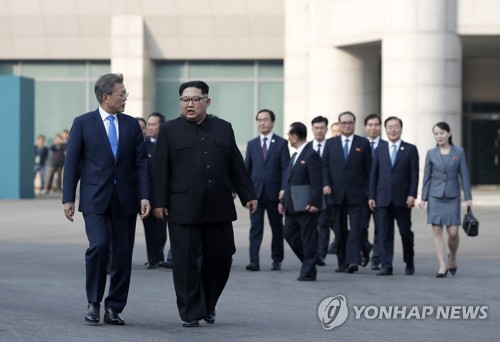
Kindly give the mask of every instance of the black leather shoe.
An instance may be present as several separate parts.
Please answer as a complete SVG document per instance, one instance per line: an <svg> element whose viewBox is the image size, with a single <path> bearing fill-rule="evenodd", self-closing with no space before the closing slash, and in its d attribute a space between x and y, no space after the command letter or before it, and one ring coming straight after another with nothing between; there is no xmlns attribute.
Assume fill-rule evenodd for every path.
<svg viewBox="0 0 500 342"><path fill-rule="evenodd" d="M154 269L158 268L158 264L156 263L147 263L146 265L147 267L145 268L150 269Z"/></svg>
<svg viewBox="0 0 500 342"><path fill-rule="evenodd" d="M326 264L324 258L318 257L317 256L316 265L321 266L325 266Z"/></svg>
<svg viewBox="0 0 500 342"><path fill-rule="evenodd" d="M158 267L164 267L162 268L172 269L173 267L173 265L172 261L161 261L158 263Z"/></svg>
<svg viewBox="0 0 500 342"><path fill-rule="evenodd" d="M380 270L380 263L372 263L371 269L374 270Z"/></svg>
<svg viewBox="0 0 500 342"><path fill-rule="evenodd" d="M114 325L124 325L125 323L124 319L122 318L120 314L111 307L110 307L106 309L104 316L104 323Z"/></svg>
<svg viewBox="0 0 500 342"><path fill-rule="evenodd" d="M98 324L100 319L100 304L94 303L88 303L88 307L84 318L85 322L89 324Z"/></svg>
<svg viewBox="0 0 500 342"><path fill-rule="evenodd" d="M414 275L415 271L414 265L408 265L408 263L405 269L405 274L408 275Z"/></svg>
<svg viewBox="0 0 500 342"><path fill-rule="evenodd" d="M366 250L362 251L361 255L361 259L360 266L364 267L367 266L370 260L370 253L373 248L373 247L370 243L370 247Z"/></svg>
<svg viewBox="0 0 500 342"><path fill-rule="evenodd" d="M192 320L190 321L182 321L182 327L188 327L186 328L193 327L199 327L199 321L197 320Z"/></svg>
<svg viewBox="0 0 500 342"><path fill-rule="evenodd" d="M358 271L359 269L357 265L353 264L352 264L348 266L345 272L348 273L352 274L353 273Z"/></svg>
<svg viewBox="0 0 500 342"><path fill-rule="evenodd" d="M271 271L280 271L281 269L281 262L278 262L276 261L272 263ZM247 268L248 270L248 265ZM258 268L258 265L257 266Z"/></svg>
<svg viewBox="0 0 500 342"><path fill-rule="evenodd" d="M316 281L316 277L308 276L300 276L296 279L299 281Z"/></svg>
<svg viewBox="0 0 500 342"><path fill-rule="evenodd" d="M215 323L216 313L214 312L212 312L208 314L202 319L208 324L213 324Z"/></svg>
<svg viewBox="0 0 500 342"><path fill-rule="evenodd" d="M259 263L251 262L249 262L251 263L246 266L246 270L253 271L260 271L260 268Z"/></svg>
<svg viewBox="0 0 500 342"><path fill-rule="evenodd" d="M388 267L386 268L382 268L382 270L381 271L377 273L377 276L391 276L393 273L393 269L392 267Z"/></svg>

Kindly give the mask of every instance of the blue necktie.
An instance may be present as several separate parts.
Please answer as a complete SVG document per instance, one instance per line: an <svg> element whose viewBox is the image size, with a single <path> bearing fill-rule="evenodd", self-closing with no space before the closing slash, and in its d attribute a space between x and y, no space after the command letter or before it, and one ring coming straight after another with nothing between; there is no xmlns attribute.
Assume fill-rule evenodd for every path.
<svg viewBox="0 0 500 342"><path fill-rule="evenodd" d="M343 150L345 159L346 161L348 157L348 151L349 153L348 147L349 139L346 139L345 142Z"/></svg>
<svg viewBox="0 0 500 342"><path fill-rule="evenodd" d="M373 160L374 154L374 141L370 142L371 148L371 152L372 158Z"/></svg>
<svg viewBox="0 0 500 342"><path fill-rule="evenodd" d="M317 147L317 152L321 157L321 144L318 144Z"/></svg>
<svg viewBox="0 0 500 342"><path fill-rule="evenodd" d="M391 146L392 150L390 158L391 158L391 162L392 166L394 165L396 157L397 151L396 147L398 147L394 144Z"/></svg>
<svg viewBox="0 0 500 342"><path fill-rule="evenodd" d="M113 154L116 160L116 158L118 143L117 132L114 123L115 118L111 115L110 115L106 118L110 121L108 132L108 137Z"/></svg>

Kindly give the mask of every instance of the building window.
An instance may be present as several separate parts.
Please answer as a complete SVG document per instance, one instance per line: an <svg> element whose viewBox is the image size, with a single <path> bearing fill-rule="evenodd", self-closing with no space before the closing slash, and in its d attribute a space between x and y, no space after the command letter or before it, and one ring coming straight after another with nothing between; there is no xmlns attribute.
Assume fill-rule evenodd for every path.
<svg viewBox="0 0 500 342"><path fill-rule="evenodd" d="M64 129L69 129L74 118L81 114L97 108L98 104L94 94L94 85L97 78L103 74L110 72L110 63L105 61L45 62L13 61L15 62L0 62L0 74L21 76L35 79L35 135L44 134L50 140Z"/></svg>
<svg viewBox="0 0 500 342"><path fill-rule="evenodd" d="M164 114L169 120L176 117L180 114L178 88L180 83L190 80L204 80L210 87L210 97L212 101L208 112L230 122L235 132L237 143L241 146L245 146L247 141L255 137L258 131L254 119L258 110L265 108L273 110L277 117L274 130L279 135L283 130L283 63L279 61L230 61L226 62L214 61L162 61L156 63L156 83L155 110Z"/></svg>

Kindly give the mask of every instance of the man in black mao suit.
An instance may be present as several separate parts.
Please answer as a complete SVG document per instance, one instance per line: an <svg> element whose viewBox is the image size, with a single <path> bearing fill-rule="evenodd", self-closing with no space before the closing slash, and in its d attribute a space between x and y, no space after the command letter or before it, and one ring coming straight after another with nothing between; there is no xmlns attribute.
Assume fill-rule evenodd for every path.
<svg viewBox="0 0 500 342"><path fill-rule="evenodd" d="M287 141L272 131L275 120L275 115L269 108L258 111L256 118L260 132L260 136L248 142L246 151L245 164L251 176L258 198L258 207L255 213L250 214L251 226L249 236L250 244L249 249L250 263L245 268L250 271L260 271L259 252L263 237L264 225L264 215L266 211L272 231L271 256L273 260L271 270L276 271L281 270L281 263L284 257L283 222L283 217L278 211L279 200L283 195L290 155Z"/></svg>
<svg viewBox="0 0 500 342"><path fill-rule="evenodd" d="M157 266L165 267L166 263L165 261L164 250L167 240L167 221L165 220L158 219L151 214L150 216L143 220L147 255L147 269L153 269L159 267ZM160 125L166 121L164 116L160 113L154 112L147 117L147 135L145 139L145 147L148 154L149 170L151 175L152 169L152 159L154 155L156 145L156 141L158 138ZM153 193L153 184L151 180L150 185L150 192Z"/></svg>
<svg viewBox="0 0 500 342"><path fill-rule="evenodd" d="M297 280L302 281L315 281L317 273L316 265L318 242L318 232L317 228L319 213L323 199L322 184L322 164L321 157L306 143L307 133L307 129L305 125L299 122L291 123L288 135L291 146L297 149L291 158L290 163L284 197L284 203L279 205L280 212L285 212L285 239L302 263L300 274ZM299 185L310 185L310 191L306 206L300 211L295 210L293 203L291 192L291 188Z"/></svg>
<svg viewBox="0 0 500 342"><path fill-rule="evenodd" d="M392 275L393 269L392 265L394 244L394 220L397 221L403 245L403 257L406 264L405 274L414 275L414 235L411 229L411 212L417 195L419 164L419 157L417 147L401 140L403 123L398 117L388 117L384 123L389 142L381 141L375 153L371 173L369 191L369 207L373 210L377 208L377 216L382 238L381 251L382 267L378 275Z"/></svg>
<svg viewBox="0 0 500 342"><path fill-rule="evenodd" d="M334 228L337 241L337 250L338 268L335 272L342 272L353 273L357 271L360 260L364 214L366 208L371 160L370 146L367 139L354 134L356 116L350 111L339 114L339 120L341 135L327 140L323 157L324 191L325 195L330 195L333 206ZM348 233L348 218L350 228Z"/></svg>
<svg viewBox="0 0 500 342"><path fill-rule="evenodd" d="M86 286L88 306L84 321L91 324L98 324L100 317L100 306L106 286L108 260L110 256L110 281L108 295L105 300L105 308L104 323L119 325L126 324L120 314L126 305L129 288L137 212L142 220L148 216L150 208L149 200L148 161L141 129L136 119L122 113L128 94L125 89L122 74L107 74L100 77L95 84L95 92L99 105L98 109L75 118L66 150L63 197L64 211L67 218L73 222L77 184L80 180L80 194L79 209L83 214L89 246L85 254L86 266Z"/></svg>
<svg viewBox="0 0 500 342"><path fill-rule="evenodd" d="M214 116L206 115L210 102L208 85L201 81L188 81L179 86L181 116L162 125L153 161L154 203L155 217L164 218L168 214L173 261L173 275L179 313L184 327L197 327L201 319L210 324L215 322L215 310L217 301L223 290L228 279L235 247L232 223L237 218L232 193L234 188L244 206L255 212L257 205L255 190L241 154L237 147L231 124ZM200 270L197 261L201 247L203 258Z"/></svg>

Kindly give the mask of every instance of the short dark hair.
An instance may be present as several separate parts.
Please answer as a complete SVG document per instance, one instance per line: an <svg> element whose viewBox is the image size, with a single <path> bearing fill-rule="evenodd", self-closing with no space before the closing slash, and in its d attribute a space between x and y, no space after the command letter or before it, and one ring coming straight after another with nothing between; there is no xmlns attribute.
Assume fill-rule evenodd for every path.
<svg viewBox="0 0 500 342"><path fill-rule="evenodd" d="M183 92L187 87L192 87L200 89L204 95L208 95L209 93L209 86L205 82L198 80L192 80L194 81L189 81L182 83L179 87L179 94L181 97Z"/></svg>
<svg viewBox="0 0 500 342"><path fill-rule="evenodd" d="M307 138L307 129L305 125L303 123L299 122L295 122L290 125L289 135L295 134L300 140L306 140Z"/></svg>
<svg viewBox="0 0 500 342"><path fill-rule="evenodd" d="M139 121L143 122L145 126L146 124L147 126L146 120L142 117L136 117L136 120Z"/></svg>
<svg viewBox="0 0 500 342"><path fill-rule="evenodd" d="M341 116L346 115L351 115L353 118L354 123L356 120L356 118L354 114L350 111L343 111L345 112L340 113L338 117L338 122L340 122Z"/></svg>
<svg viewBox="0 0 500 342"><path fill-rule="evenodd" d="M372 114L367 115L364 120L364 125L366 126L369 120L376 119L378 119L379 124L382 124L382 121L380 115L374 113L370 113Z"/></svg>
<svg viewBox="0 0 500 342"><path fill-rule="evenodd" d="M324 122L326 127L328 127L328 119L326 117L320 116L316 116L318 117L313 118L311 122L311 125L315 125L313 124Z"/></svg>
<svg viewBox="0 0 500 342"><path fill-rule="evenodd" d="M401 119L395 116L391 116L386 119L385 119L384 123L384 127L388 126L387 125L387 122L391 120L398 120L402 129L403 125L403 123Z"/></svg>
<svg viewBox="0 0 500 342"><path fill-rule="evenodd" d="M151 117L158 117L160 121L160 124L164 123L166 120L165 116L162 114L158 112L154 112L152 113L148 116L148 120Z"/></svg>
<svg viewBox="0 0 500 342"><path fill-rule="evenodd" d="M271 121L274 122L275 122L275 117L276 119L274 112L272 110L266 109L261 109L261 111L260 109L256 115L255 119L257 120L258 115L263 112L268 112L270 116Z"/></svg>
<svg viewBox="0 0 500 342"><path fill-rule="evenodd" d="M106 94L112 94L113 91L116 84L123 84L123 75L119 73L109 73L101 76L99 78L96 82L94 87L94 91L98 102L102 104L102 97Z"/></svg>

